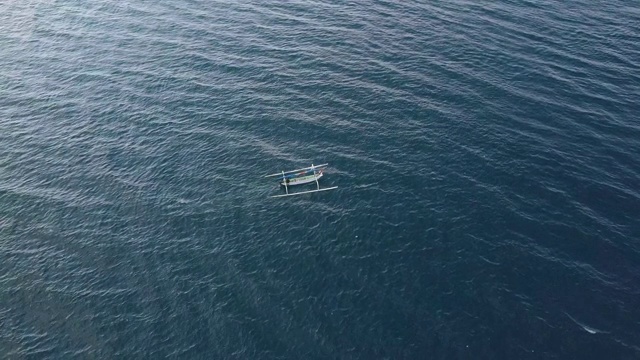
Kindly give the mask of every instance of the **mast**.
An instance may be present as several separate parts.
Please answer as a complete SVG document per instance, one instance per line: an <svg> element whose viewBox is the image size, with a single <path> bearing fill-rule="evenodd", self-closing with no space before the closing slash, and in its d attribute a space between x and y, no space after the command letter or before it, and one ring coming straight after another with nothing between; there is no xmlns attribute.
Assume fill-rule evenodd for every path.
<svg viewBox="0 0 640 360"><path fill-rule="evenodd" d="M283 171L282 170L283 182L283 183L285 187L286 194L290 194L288 192L288 187L287 180L285 176L285 172Z"/></svg>

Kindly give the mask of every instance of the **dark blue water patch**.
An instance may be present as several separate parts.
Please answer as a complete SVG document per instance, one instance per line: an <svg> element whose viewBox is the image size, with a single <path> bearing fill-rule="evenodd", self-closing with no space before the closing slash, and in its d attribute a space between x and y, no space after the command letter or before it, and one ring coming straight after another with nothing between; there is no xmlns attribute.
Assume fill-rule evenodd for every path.
<svg viewBox="0 0 640 360"><path fill-rule="evenodd" d="M10 357L61 358L77 357L304 358L390 358L495 359L632 358L638 355L638 221L638 130L634 107L638 99L638 8L622 2L605 3L504 1L488 4L371 1L365 4L171 2L115 3L107 0L89 4L78 2L0 5L0 159L0 298L3 302L0 353ZM265 174L329 161L321 186L339 186L333 191L275 200L268 197L284 191Z"/></svg>

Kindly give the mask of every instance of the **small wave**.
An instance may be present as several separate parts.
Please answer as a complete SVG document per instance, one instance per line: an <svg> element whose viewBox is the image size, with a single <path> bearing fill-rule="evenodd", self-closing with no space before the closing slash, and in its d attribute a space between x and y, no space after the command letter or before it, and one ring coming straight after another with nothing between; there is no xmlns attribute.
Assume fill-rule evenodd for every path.
<svg viewBox="0 0 640 360"><path fill-rule="evenodd" d="M579 326L585 331L591 334L605 333L609 333L608 332L600 330L590 326L584 324L565 312L565 315L570 318L573 322Z"/></svg>

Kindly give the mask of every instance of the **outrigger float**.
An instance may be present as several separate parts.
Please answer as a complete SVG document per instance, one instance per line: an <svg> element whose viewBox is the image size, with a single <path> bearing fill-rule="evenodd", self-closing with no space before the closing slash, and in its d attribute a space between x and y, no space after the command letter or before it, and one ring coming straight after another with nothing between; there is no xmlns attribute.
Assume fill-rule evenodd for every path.
<svg viewBox="0 0 640 360"><path fill-rule="evenodd" d="M270 196L273 198L285 197L290 196L306 194L337 189L338 186L324 188L320 188L319 181L318 181L323 175L323 169L328 166L328 164L314 165L313 164L309 167L298 169L267 175L264 177L280 177L279 182L281 186L284 186L285 190L285 194ZM289 187L299 185L307 184L315 182L317 188L313 190L289 193Z"/></svg>

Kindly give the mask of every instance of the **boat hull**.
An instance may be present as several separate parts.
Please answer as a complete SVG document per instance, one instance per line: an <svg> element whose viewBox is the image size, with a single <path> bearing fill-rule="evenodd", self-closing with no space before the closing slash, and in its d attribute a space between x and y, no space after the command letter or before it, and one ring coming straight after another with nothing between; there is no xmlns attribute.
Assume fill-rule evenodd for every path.
<svg viewBox="0 0 640 360"><path fill-rule="evenodd" d="M316 180L321 178L324 174L321 172L316 172L318 173L314 174L287 179L283 181L281 179L280 183L283 187L285 185L287 186L291 186L307 184L316 182Z"/></svg>

